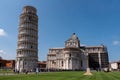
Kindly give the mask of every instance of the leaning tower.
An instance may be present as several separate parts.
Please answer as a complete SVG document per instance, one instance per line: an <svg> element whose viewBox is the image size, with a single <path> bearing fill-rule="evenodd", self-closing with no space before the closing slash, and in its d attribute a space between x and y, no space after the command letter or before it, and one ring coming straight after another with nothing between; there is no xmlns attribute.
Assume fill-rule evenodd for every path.
<svg viewBox="0 0 120 80"><path fill-rule="evenodd" d="M16 63L16 67L15 69L20 72L29 71L35 71L36 67L37 69L38 55L38 19L37 12L36 8L35 8L31 6L25 6L23 9L23 10L20 16L20 19L18 31L18 35L17 50Z"/></svg>

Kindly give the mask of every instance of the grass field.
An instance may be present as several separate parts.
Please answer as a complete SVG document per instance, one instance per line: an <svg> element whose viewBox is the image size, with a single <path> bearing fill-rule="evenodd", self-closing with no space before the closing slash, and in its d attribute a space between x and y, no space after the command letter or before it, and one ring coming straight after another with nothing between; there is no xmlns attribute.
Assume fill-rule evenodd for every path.
<svg viewBox="0 0 120 80"><path fill-rule="evenodd" d="M101 72L93 72L93 75L92 76L88 76L82 75L85 73L83 72L78 71L74 72L76 71L73 71L69 72L52 72L44 73L40 73L36 75L37 74L21 74L17 75L19 74L13 75L3 75L5 76L1 75L0 76L0 80L120 80L120 72L107 72L109 73Z"/></svg>

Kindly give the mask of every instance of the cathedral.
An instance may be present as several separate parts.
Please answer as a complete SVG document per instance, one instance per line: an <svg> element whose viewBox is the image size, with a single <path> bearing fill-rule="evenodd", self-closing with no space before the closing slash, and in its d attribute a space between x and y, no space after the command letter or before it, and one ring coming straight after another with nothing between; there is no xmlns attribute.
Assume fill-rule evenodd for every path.
<svg viewBox="0 0 120 80"><path fill-rule="evenodd" d="M97 46L82 46L80 45L80 41L78 37L77 37L75 33L73 33L71 37L67 40L65 42L65 47L63 48L51 48L50 47L49 52L47 56L47 69L50 70L87 70L85 69L90 68L92 70L102 70L106 68L108 68L109 64L108 55L107 47L103 45Z"/></svg>

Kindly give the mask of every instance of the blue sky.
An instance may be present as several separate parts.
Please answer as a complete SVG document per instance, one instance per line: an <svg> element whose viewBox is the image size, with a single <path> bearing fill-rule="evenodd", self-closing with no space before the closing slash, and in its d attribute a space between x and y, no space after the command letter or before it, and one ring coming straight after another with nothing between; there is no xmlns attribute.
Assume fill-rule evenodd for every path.
<svg viewBox="0 0 120 80"><path fill-rule="evenodd" d="M49 48L60 47L64 47L64 42L73 34L71 33L76 33L80 40L82 45L91 46L99 46L100 44L104 44L108 49L109 56L109 60L112 61L120 60L120 4L119 6L120 2L119 0L0 0L0 56L1 56L5 59L15 59L16 55L17 41L18 30L19 20L19 15L21 14L23 6L30 5L36 7L38 11L39 21L39 60L46 60L46 56L48 53Z"/></svg>

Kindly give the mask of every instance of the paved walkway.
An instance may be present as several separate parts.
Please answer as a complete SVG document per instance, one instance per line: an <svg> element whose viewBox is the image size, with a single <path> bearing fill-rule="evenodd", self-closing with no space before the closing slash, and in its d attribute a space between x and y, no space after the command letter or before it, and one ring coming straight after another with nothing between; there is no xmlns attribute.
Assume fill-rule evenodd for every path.
<svg viewBox="0 0 120 80"><path fill-rule="evenodd" d="M14 73L0 73L0 75L4 76L11 75L17 75Z"/></svg>
<svg viewBox="0 0 120 80"><path fill-rule="evenodd" d="M4 73L0 73L0 76L4 76L11 75L18 75L18 73ZM32 73L27 73L30 74L35 74L37 73L35 72L30 72ZM36 74L38 74L45 73L47 72L40 72ZM26 73L19 73L20 74L26 74L27 75Z"/></svg>

